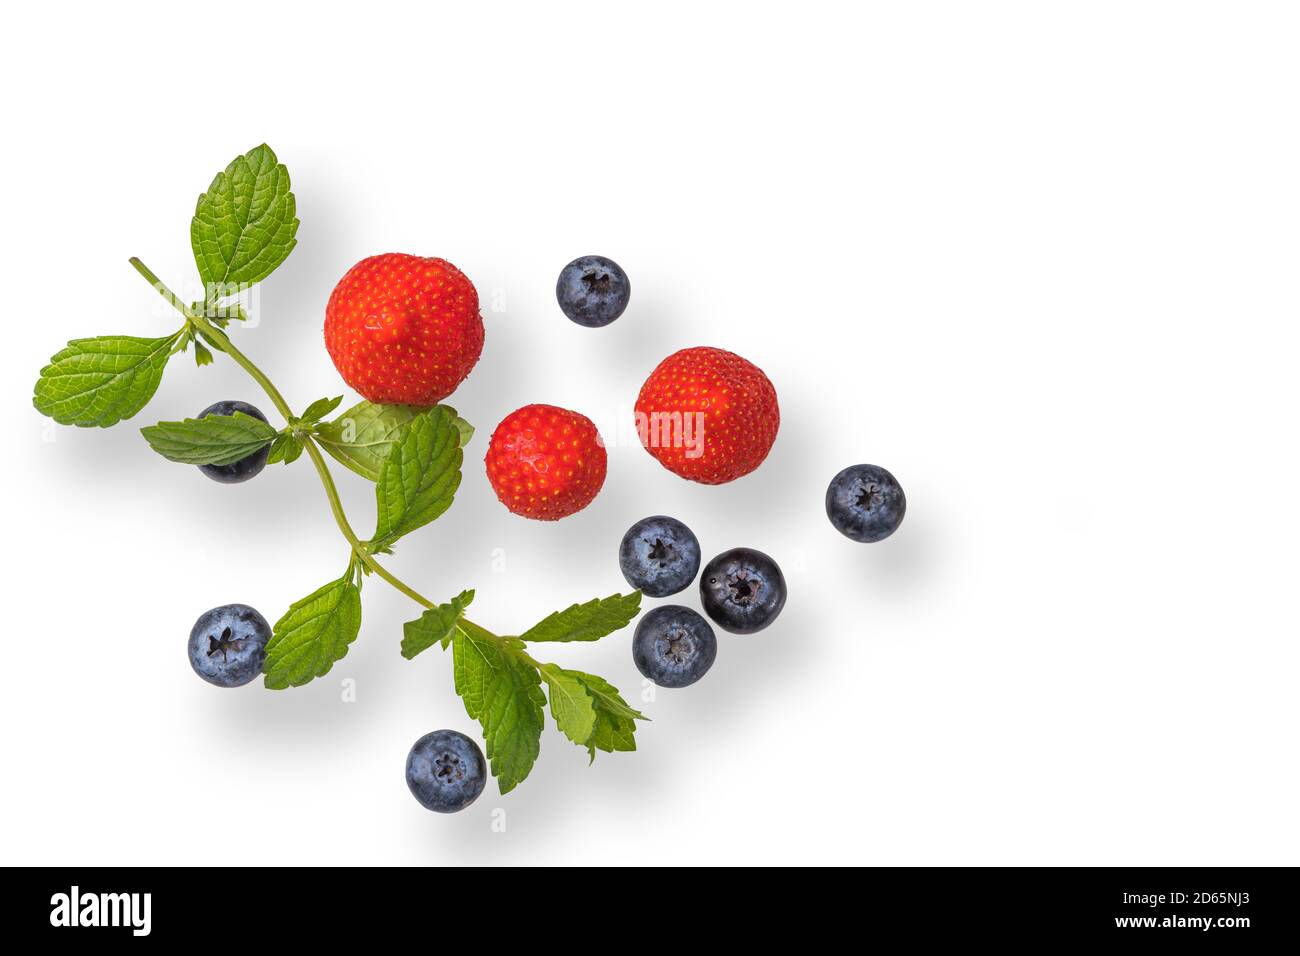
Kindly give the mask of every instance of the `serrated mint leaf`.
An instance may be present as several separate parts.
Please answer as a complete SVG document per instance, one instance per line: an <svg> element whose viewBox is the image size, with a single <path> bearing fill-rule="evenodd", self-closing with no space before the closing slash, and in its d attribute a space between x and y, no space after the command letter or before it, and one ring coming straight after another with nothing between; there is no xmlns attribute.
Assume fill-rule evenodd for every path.
<svg viewBox="0 0 1300 956"><path fill-rule="evenodd" d="M338 407L342 400L343 396L339 396L332 399L326 398L319 399L309 405L302 415L301 420L307 423L315 423Z"/></svg>
<svg viewBox="0 0 1300 956"><path fill-rule="evenodd" d="M233 415L209 415L199 419L186 419L182 421L163 422L140 429L153 450L171 461L197 465L227 465L245 458L276 439L277 432L270 424L241 412L237 412Z"/></svg>
<svg viewBox="0 0 1300 956"><path fill-rule="evenodd" d="M52 357L49 364L41 370L34 392L34 404L37 410L62 424L108 427L139 412L157 390L165 367L178 337L178 333L163 338L141 338L125 336L110 336L74 340Z"/></svg>
<svg viewBox="0 0 1300 956"><path fill-rule="evenodd" d="M586 743L592 762L597 749L607 752L624 751L635 751L636 747L634 733L636 720L648 720L644 715L628 706L614 686L598 676L575 671L564 672L581 682L590 696L596 713L592 734Z"/></svg>
<svg viewBox="0 0 1300 956"><path fill-rule="evenodd" d="M574 742L587 748L593 762L597 748L608 752L635 750L635 721L647 719L639 712L629 707L613 686L598 676L561 668L553 664L546 664L539 670L548 687L551 712L559 729Z"/></svg>
<svg viewBox="0 0 1300 956"><path fill-rule="evenodd" d="M550 709L557 726L569 739L582 746L587 746L595 728L596 712L593 700L582 680L575 674L549 664L539 670L547 684Z"/></svg>
<svg viewBox="0 0 1300 956"><path fill-rule="evenodd" d="M321 424L315 431L318 442L333 457L351 470L372 481L378 481L383 462L396 442L404 435L408 425L421 411L417 408L401 405L379 405L363 401L344 412L335 420Z"/></svg>
<svg viewBox="0 0 1300 956"><path fill-rule="evenodd" d="M325 674L344 656L359 632L361 617L360 590L346 577L328 584L292 605L283 617L274 625L272 639L267 643L264 681L266 688L277 689L299 686Z"/></svg>
<svg viewBox="0 0 1300 956"><path fill-rule="evenodd" d="M207 191L199 197L191 226L191 243L201 277L212 298L233 294L241 287L261 281L285 260L296 243L295 235L299 224L288 172L269 147L263 144L234 160L214 178Z"/></svg>
<svg viewBox="0 0 1300 956"><path fill-rule="evenodd" d="M519 635L520 639L527 642L549 642L594 641L625 626L638 614L641 598L641 591L635 591L625 595L616 594L603 599L595 599L584 604L575 604L564 610L553 613L523 634Z"/></svg>
<svg viewBox="0 0 1300 956"><path fill-rule="evenodd" d="M447 603L432 609L425 610L419 618L404 625L404 635L401 644L401 655L410 660L423 651L439 643L446 649L455 632L460 616L473 599L474 590L466 590Z"/></svg>
<svg viewBox="0 0 1300 956"><path fill-rule="evenodd" d="M383 461L376 487L378 521L372 541L377 549L384 549L406 534L434 520L450 506L461 479L460 471L463 455L459 442L459 434L453 423L454 415L446 408L436 407L430 411L417 415Z"/></svg>
<svg viewBox="0 0 1300 956"><path fill-rule="evenodd" d="M470 717L479 721L483 727L486 754L502 794L509 792L528 775L539 754L545 697L540 688L540 675L533 665L518 655L523 646L517 641L495 638L463 623L456 630L453 640L455 687Z"/></svg>
<svg viewBox="0 0 1300 956"><path fill-rule="evenodd" d="M201 367L213 363L213 356L210 350L201 342L194 338L194 344L195 350L194 354L196 366Z"/></svg>

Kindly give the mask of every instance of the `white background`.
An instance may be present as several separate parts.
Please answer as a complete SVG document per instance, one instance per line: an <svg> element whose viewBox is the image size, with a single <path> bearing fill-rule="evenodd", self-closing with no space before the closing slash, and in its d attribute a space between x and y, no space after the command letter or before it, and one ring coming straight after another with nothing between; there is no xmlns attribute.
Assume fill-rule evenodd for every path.
<svg viewBox="0 0 1300 956"><path fill-rule="evenodd" d="M6 585L0 847L10 863L759 863L1294 864L1298 861L1296 317L1300 211L1297 21L1285 4L659 4L317 4L290 13L261 4L10 7L6 16L4 192ZM153 455L134 427L238 397L271 408L228 360L199 371L182 356L139 418L110 430L55 428L29 405L37 370L69 338L108 333L166 334L178 323L125 260L138 254L176 288L194 288L187 229L195 198L230 158L266 140L290 168L302 223L297 250L261 290L258 327L233 332L297 407L344 390L320 340L332 284L360 257L389 250L448 257L478 285L487 329L483 360L451 401L478 427L453 510L402 544L390 567L434 598L476 587L475 620L509 633L564 605L624 588L614 555L623 529L646 513L673 513L693 526L709 555L742 543L771 552L787 571L790 601L777 625L753 637L722 636L717 665L699 685L645 702L638 751L595 761L548 726L533 776L503 799L494 784L469 811L447 818L422 811L402 783L404 753L420 734L445 725L475 734L438 652L406 663L396 649L414 604L370 579L360 640L326 678L294 691L216 690L190 672L184 645L194 617L216 603L250 602L270 618L341 571L346 553L306 460L231 488ZM702 343L734 349L764 368L777 386L784 421L772 456L757 473L723 488L687 484L613 436L606 488L587 511L554 525L514 518L497 503L481 470L487 435L506 412L531 401L578 408L612 432L650 369L672 350ZM830 476L859 460L891 468L908 492L908 519L890 541L856 546L830 528L821 503ZM588 331L563 319L552 294L562 264L588 252L615 257L632 277L632 306L613 327ZM605 675L638 702L629 630L591 646L556 646L552 659ZM374 520L371 487L336 468L356 525Z"/></svg>

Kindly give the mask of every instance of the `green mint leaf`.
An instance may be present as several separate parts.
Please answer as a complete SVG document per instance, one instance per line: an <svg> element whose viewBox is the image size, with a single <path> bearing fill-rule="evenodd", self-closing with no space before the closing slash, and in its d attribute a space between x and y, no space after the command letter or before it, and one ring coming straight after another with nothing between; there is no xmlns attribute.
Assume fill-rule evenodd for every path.
<svg viewBox="0 0 1300 956"><path fill-rule="evenodd" d="M447 603L425 611L419 618L404 625L404 635L401 645L401 655L408 660L436 644L440 643L445 651L454 634L457 623L464 610L471 602L474 596L474 590L466 590Z"/></svg>
<svg viewBox="0 0 1300 956"><path fill-rule="evenodd" d="M598 749L607 752L632 751L636 749L634 734L636 720L648 720L644 715L628 706L615 687L598 676L575 671L565 671L567 675L580 681L591 698L596 715L592 733L586 744L592 762Z"/></svg>
<svg viewBox="0 0 1300 956"><path fill-rule="evenodd" d="M197 465L227 465L245 458L276 439L277 431L266 422L237 411L233 416L211 415L202 418L158 423L141 429L143 435L154 450L171 461Z"/></svg>
<svg viewBox="0 0 1300 956"><path fill-rule="evenodd" d="M592 697L579 677L554 665L548 664L540 669L541 676L547 682L550 709L557 726L566 736L579 745L586 746L593 735L597 715Z"/></svg>
<svg viewBox="0 0 1300 956"><path fill-rule="evenodd" d="M603 599L595 599L584 604L575 604L564 610L553 613L521 635L520 639L527 642L549 642L594 641L627 625L637 614L640 608L641 592L635 591L625 595L616 594Z"/></svg>
<svg viewBox="0 0 1300 956"><path fill-rule="evenodd" d="M425 410L417 407L401 405L380 405L362 401L341 414L335 420L321 424L315 430L318 441L329 454L350 470L372 481L378 481L382 464L395 444L405 435L411 421ZM447 406L441 406L455 416L462 447L473 433L473 428Z"/></svg>
<svg viewBox="0 0 1300 956"><path fill-rule="evenodd" d="M287 464L293 462L302 454L303 448L302 441L290 432L283 432L278 435L273 442L268 456L267 463L272 464L280 462Z"/></svg>
<svg viewBox="0 0 1300 956"><path fill-rule="evenodd" d="M241 287L261 281L285 260L296 243L295 234L299 224L288 172L269 147L263 144L234 160L214 178L207 191L199 197L191 226L191 243L201 277L212 298L233 294Z"/></svg>
<svg viewBox="0 0 1300 956"><path fill-rule="evenodd" d="M342 395L332 399L326 398L319 399L309 405L302 415L301 420L306 423L314 424L338 407L342 400Z"/></svg>
<svg viewBox="0 0 1300 956"><path fill-rule="evenodd" d="M284 461L285 448L289 440L289 435L281 432L273 441L267 457L267 465Z"/></svg>
<svg viewBox="0 0 1300 956"><path fill-rule="evenodd" d="M559 729L574 742L587 748L593 762L597 748L609 752L635 750L635 721L648 719L639 712L629 707L614 687L598 676L561 668L553 664L546 664L539 670L548 687L551 712Z"/></svg>
<svg viewBox="0 0 1300 956"><path fill-rule="evenodd" d="M195 353L194 354L196 365L201 367L213 363L213 356L211 352L203 343L194 338Z"/></svg>
<svg viewBox="0 0 1300 956"><path fill-rule="evenodd" d="M471 439L475 431L474 427L469 423L459 416L455 409L449 406L443 405L454 417L454 423L460 437L460 446L463 448Z"/></svg>
<svg viewBox="0 0 1300 956"><path fill-rule="evenodd" d="M34 404L37 410L62 424L108 427L139 412L156 392L165 367L180 333L161 338L113 336L73 340L42 369L34 390Z"/></svg>
<svg viewBox="0 0 1300 956"><path fill-rule="evenodd" d="M470 717L479 721L483 727L487 757L502 794L509 792L528 775L539 754L545 697L541 690L538 670L518 654L524 647L516 640L497 640L473 627L458 626L452 643L456 692L461 696Z"/></svg>
<svg viewBox="0 0 1300 956"><path fill-rule="evenodd" d="M346 411L333 421L321 424L315 431L318 440L328 453L346 467L372 481L378 481L383 462L395 444L405 433L409 424L421 411L417 408L401 405L379 405L363 401Z"/></svg>
<svg viewBox="0 0 1300 956"><path fill-rule="evenodd" d="M273 690L304 684L327 673L336 661L342 658L359 633L361 618L360 591L348 575L324 586L291 606L284 616L274 625L272 639L267 643L264 671L264 685Z"/></svg>
<svg viewBox="0 0 1300 956"><path fill-rule="evenodd" d="M459 444L459 434L453 423L454 415L446 408L436 407L430 411L417 415L410 423L405 434L392 448L382 465L376 488L378 519L373 541L377 549L385 549L402 536L434 520L450 506L461 479L462 451Z"/></svg>

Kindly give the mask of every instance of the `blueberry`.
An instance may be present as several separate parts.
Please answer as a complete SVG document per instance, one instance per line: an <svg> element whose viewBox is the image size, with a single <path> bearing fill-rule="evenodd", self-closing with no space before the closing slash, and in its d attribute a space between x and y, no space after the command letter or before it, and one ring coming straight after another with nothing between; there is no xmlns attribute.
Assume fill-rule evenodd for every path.
<svg viewBox="0 0 1300 956"><path fill-rule="evenodd" d="M557 282L556 295L562 311L573 322L586 327L603 327L615 321L625 311L630 295L630 283L622 268L612 260L599 256L585 256L574 260L563 269Z"/></svg>
<svg viewBox="0 0 1300 956"><path fill-rule="evenodd" d="M223 483L238 483L249 480L261 472L266 464L270 449L268 445L246 457L227 465L200 465L198 469L211 479ZM235 400L217 402L201 412L198 417L203 418L209 415L232 415L236 412L241 412L264 422L268 421L259 409L247 403Z"/></svg>
<svg viewBox="0 0 1300 956"><path fill-rule="evenodd" d="M407 757L405 772L408 787L419 803L427 809L442 813L456 812L469 806L483 791L486 781L486 763L482 752L476 742L464 734L451 730L438 730L422 736L412 747Z"/></svg>
<svg viewBox="0 0 1300 956"><path fill-rule="evenodd" d="M827 489L825 503L827 515L833 526L850 539L860 542L876 542L888 537L899 527L905 515L906 501L903 490L892 474L883 468L867 464L859 464L844 469L835 476Z"/></svg>
<svg viewBox="0 0 1300 956"><path fill-rule="evenodd" d="M685 687L699 680L711 667L716 656L717 642L712 628L698 613L684 606L668 605L656 608L645 615L638 624L633 639L633 657L638 670L657 685L668 688Z"/></svg>
<svg viewBox="0 0 1300 956"><path fill-rule="evenodd" d="M620 567L627 582L652 597L664 597L681 591L691 584L699 569L701 558L698 540L688 527L676 519L666 516L651 516L636 522L623 537L619 552Z"/></svg>
<svg viewBox="0 0 1300 956"><path fill-rule="evenodd" d="M188 643L189 660L195 672L207 682L223 687L236 687L249 683L262 672L266 645L272 635L272 629L258 611L244 604L230 604L211 609L199 617L192 629Z"/></svg>
<svg viewBox="0 0 1300 956"><path fill-rule="evenodd" d="M735 548L717 556L707 564L699 580L703 608L712 620L724 629L733 633L746 634L758 631L769 625L781 612L787 596L786 584L779 566L766 554L750 548Z"/></svg>

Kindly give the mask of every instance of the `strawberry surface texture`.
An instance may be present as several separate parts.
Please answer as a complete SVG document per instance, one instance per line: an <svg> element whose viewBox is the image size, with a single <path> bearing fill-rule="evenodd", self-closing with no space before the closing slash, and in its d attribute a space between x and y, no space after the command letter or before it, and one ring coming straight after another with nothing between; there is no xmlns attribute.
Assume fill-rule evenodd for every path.
<svg viewBox="0 0 1300 956"><path fill-rule="evenodd" d="M607 453L596 427L588 418L576 412L546 404L533 404L518 409L502 420L491 437L485 463L488 479L501 502L514 514L538 520L557 520L584 509L595 497L606 479Z"/></svg>
<svg viewBox="0 0 1300 956"><path fill-rule="evenodd" d="M635 407L638 433L643 445L665 468L686 479L706 484L723 484L754 471L768 455L779 429L780 417L776 390L762 370L737 354L713 347L692 347L671 354L652 371L640 391Z"/></svg>
<svg viewBox="0 0 1300 956"><path fill-rule="evenodd" d="M481 355L485 335L476 291L469 279L449 261L391 252L363 259L350 269L336 285L327 304L324 334L327 350L344 381L371 403L429 406L449 396L471 371Z"/></svg>

